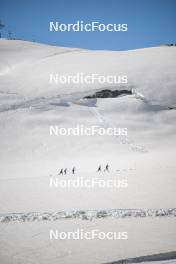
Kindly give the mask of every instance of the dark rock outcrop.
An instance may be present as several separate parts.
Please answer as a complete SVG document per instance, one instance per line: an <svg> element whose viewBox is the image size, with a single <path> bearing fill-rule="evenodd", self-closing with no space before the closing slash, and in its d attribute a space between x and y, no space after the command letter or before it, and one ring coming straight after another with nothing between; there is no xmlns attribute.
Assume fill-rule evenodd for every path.
<svg viewBox="0 0 176 264"><path fill-rule="evenodd" d="M91 95L84 97L84 99L100 98L113 98L117 97L121 95L131 95L132 93L132 91L130 90L116 90L112 91L108 89L104 89L104 90L99 91Z"/></svg>

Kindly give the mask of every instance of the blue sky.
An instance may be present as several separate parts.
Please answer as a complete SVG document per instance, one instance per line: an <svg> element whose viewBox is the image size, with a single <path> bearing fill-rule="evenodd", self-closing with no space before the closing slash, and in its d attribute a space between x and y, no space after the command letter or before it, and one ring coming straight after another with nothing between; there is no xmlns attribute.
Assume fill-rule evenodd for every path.
<svg viewBox="0 0 176 264"><path fill-rule="evenodd" d="M5 23L6 27L3 31L3 36L6 36L8 29L12 31L14 37L26 40L34 40L38 42L46 43L54 45L72 47L79 47L91 49L126 50L154 46L164 43L176 43L176 0L0 0L0 19ZM49 32L49 21L57 21L63 23L73 23L81 19L85 22L98 21L102 23L127 23L129 28L127 32Z"/></svg>

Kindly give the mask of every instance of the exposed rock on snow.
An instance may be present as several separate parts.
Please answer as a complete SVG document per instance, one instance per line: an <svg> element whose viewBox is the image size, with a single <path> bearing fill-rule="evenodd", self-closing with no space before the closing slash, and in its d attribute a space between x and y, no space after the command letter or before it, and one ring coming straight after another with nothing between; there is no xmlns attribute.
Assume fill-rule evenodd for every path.
<svg viewBox="0 0 176 264"><path fill-rule="evenodd" d="M99 91L92 95L91 95L84 97L88 99L95 98L113 98L117 97L121 95L129 95L133 93L129 90L116 90L112 91L108 89L103 90Z"/></svg>
<svg viewBox="0 0 176 264"><path fill-rule="evenodd" d="M3 215L0 215L0 222L4 223L7 222L14 222L19 221L17 222L36 221L53 221L70 218L73 219L75 218L85 220L90 220L110 217L117 218L142 217L164 217L169 216L176 217L176 210L175 208L173 209L125 209L103 210L91 210L83 211L85 210L77 211L62 211L50 213L51 212L39 213L35 212L25 213L15 213Z"/></svg>

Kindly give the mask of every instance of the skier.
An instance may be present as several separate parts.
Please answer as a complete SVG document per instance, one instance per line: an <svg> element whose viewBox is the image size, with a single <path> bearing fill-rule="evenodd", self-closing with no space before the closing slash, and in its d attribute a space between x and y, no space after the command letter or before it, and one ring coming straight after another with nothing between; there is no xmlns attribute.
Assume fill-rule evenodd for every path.
<svg viewBox="0 0 176 264"><path fill-rule="evenodd" d="M67 168L64 169L64 173L66 176L67 172Z"/></svg>
<svg viewBox="0 0 176 264"><path fill-rule="evenodd" d="M62 168L59 173L59 175L63 175L63 168Z"/></svg>
<svg viewBox="0 0 176 264"><path fill-rule="evenodd" d="M104 170L104 171L108 171L109 173L109 166L107 162L105 169Z"/></svg>
<svg viewBox="0 0 176 264"><path fill-rule="evenodd" d="M75 174L75 169L76 171L75 167L73 167L72 172L72 174Z"/></svg>
<svg viewBox="0 0 176 264"><path fill-rule="evenodd" d="M99 165L97 172L101 172L101 165Z"/></svg>

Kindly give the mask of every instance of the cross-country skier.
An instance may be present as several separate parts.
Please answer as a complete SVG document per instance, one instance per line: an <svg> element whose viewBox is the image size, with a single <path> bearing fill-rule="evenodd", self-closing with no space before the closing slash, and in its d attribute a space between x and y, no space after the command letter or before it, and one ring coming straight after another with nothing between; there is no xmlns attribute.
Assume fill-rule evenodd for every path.
<svg viewBox="0 0 176 264"><path fill-rule="evenodd" d="M63 168L62 168L59 173L59 175L63 175Z"/></svg>
<svg viewBox="0 0 176 264"><path fill-rule="evenodd" d="M101 166L100 164L97 170L97 172L101 172Z"/></svg>
<svg viewBox="0 0 176 264"><path fill-rule="evenodd" d="M72 174L76 174L75 173L76 168L74 167L73 166L72 173Z"/></svg>
<svg viewBox="0 0 176 264"><path fill-rule="evenodd" d="M67 172L67 168L64 169L64 173L66 176Z"/></svg>
<svg viewBox="0 0 176 264"><path fill-rule="evenodd" d="M104 171L108 171L109 173L109 166L107 162L105 169L104 170Z"/></svg>

